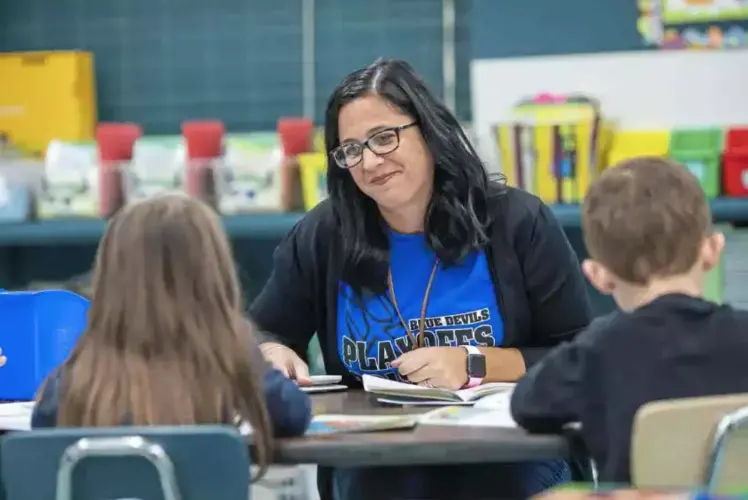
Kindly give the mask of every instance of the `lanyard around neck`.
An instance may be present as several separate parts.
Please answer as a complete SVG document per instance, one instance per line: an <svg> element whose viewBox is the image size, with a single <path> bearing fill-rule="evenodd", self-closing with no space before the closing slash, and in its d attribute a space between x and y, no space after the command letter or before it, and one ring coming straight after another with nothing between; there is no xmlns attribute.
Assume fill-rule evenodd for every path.
<svg viewBox="0 0 748 500"><path fill-rule="evenodd" d="M413 335L402 315L396 297L393 281L391 266L388 267L387 280L388 290L397 316L411 341L414 349L422 347L424 343L425 321L428 303L432 287L439 264L439 259L437 258L434 263L427 285L422 302L420 319L418 333L417 337L413 337Z"/></svg>

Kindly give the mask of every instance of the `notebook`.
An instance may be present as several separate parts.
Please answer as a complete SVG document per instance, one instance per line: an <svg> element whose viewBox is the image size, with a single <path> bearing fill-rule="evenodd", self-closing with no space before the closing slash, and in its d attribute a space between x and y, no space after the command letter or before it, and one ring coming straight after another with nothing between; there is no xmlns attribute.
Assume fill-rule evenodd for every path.
<svg viewBox="0 0 748 500"><path fill-rule="evenodd" d="M482 398L471 407L451 406L430 411L419 418L419 425L451 426L486 427L514 428L518 427L511 415L510 408L511 391L500 392Z"/></svg>
<svg viewBox="0 0 748 500"><path fill-rule="evenodd" d="M362 376L365 391L373 394L387 397L406 398L412 400L427 400L450 403L466 403L476 401L485 396L513 390L515 383L489 383L472 388L462 389L457 391L441 388L430 388L408 383L397 382L382 378L369 375Z"/></svg>

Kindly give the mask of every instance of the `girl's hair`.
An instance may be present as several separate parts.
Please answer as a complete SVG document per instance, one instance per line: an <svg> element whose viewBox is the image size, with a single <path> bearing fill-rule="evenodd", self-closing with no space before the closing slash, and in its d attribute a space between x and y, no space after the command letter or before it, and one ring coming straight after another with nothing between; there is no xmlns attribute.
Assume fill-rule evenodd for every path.
<svg viewBox="0 0 748 500"><path fill-rule="evenodd" d="M242 315L243 302L229 243L217 217L210 208L199 200L179 195L167 195L137 203L125 208L112 219L98 249L93 275L93 292L86 329L61 370L65 389L61 399L58 421L59 426L177 425L217 423L233 423L235 416L251 424L258 462L264 471L270 458L272 446L272 430L261 386L260 359L253 358L252 328Z"/></svg>
<svg viewBox="0 0 748 500"><path fill-rule="evenodd" d="M408 63L397 60L378 60L371 65L348 75L336 88L328 104L325 121L325 140L328 157L339 144L338 116L342 106L367 95L378 95L400 111L412 117L416 122L434 161L434 186L424 225L426 242L445 265L455 264L472 251L484 247L488 241L487 231L492 219L487 204L491 182L479 157L455 116L431 92ZM381 294L386 288L386 271L389 260L389 241L387 231L375 202L358 190L349 172L340 168L328 158L327 186L341 235L343 251L343 278L359 295L364 288Z"/></svg>

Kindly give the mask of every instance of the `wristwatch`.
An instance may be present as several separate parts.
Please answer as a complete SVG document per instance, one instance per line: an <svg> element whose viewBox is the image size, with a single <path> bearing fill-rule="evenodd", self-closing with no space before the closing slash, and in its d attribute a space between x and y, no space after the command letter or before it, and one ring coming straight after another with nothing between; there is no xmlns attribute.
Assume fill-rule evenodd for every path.
<svg viewBox="0 0 748 500"><path fill-rule="evenodd" d="M465 387L474 387L480 385L486 376L486 366L485 357L476 346L469 345L464 345L463 347L467 352L467 367L468 381Z"/></svg>

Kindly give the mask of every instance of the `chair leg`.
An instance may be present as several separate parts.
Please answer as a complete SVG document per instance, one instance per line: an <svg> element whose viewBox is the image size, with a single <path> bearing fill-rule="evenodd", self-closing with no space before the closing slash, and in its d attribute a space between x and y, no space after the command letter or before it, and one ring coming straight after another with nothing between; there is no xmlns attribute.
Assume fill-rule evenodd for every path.
<svg viewBox="0 0 748 500"><path fill-rule="evenodd" d="M318 466L317 471L317 484L320 500L333 500L333 468L329 467L324 467Z"/></svg>
<svg viewBox="0 0 748 500"><path fill-rule="evenodd" d="M704 488L707 493L713 493L718 489L719 483L719 474L724 456L724 450L727 442L733 433L748 424L748 407L744 407L723 417L718 424L715 432L712 446L710 450L704 475Z"/></svg>

